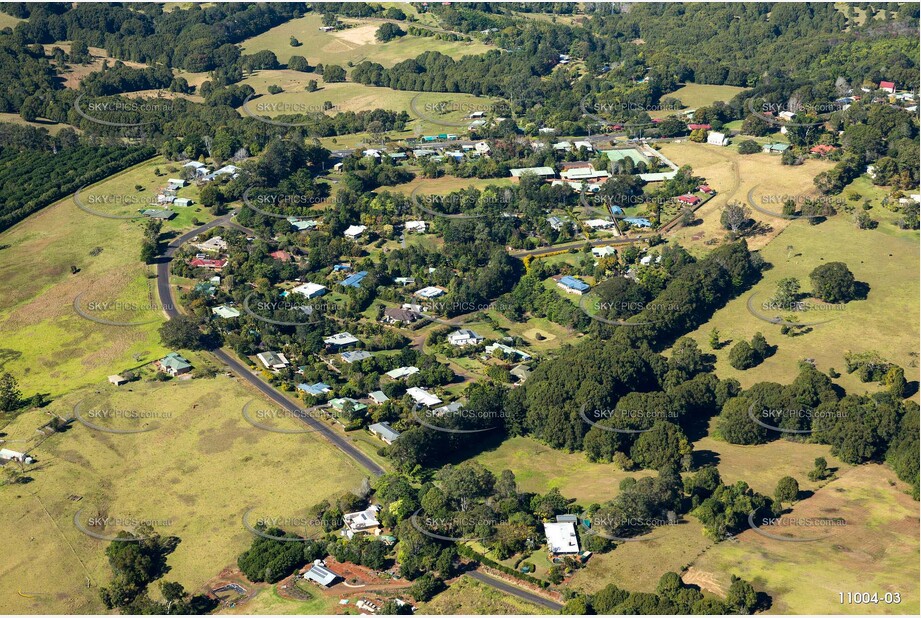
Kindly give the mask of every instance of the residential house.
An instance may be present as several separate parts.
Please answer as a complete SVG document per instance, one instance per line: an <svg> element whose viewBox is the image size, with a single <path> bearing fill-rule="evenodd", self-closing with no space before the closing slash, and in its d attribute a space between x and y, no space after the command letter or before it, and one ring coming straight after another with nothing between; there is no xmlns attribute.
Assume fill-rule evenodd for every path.
<svg viewBox="0 0 921 618"><path fill-rule="evenodd" d="M409 233L426 233L426 222L420 220L418 221L407 221L404 226L405 231Z"/></svg>
<svg viewBox="0 0 921 618"><path fill-rule="evenodd" d="M576 534L575 525L571 522L547 522L543 524L549 552L553 556L572 554L579 554L578 538Z"/></svg>
<svg viewBox="0 0 921 618"><path fill-rule="evenodd" d="M513 368L510 372L511 375L517 379L519 383L523 383L530 376L531 372L529 368L522 364Z"/></svg>
<svg viewBox="0 0 921 618"><path fill-rule="evenodd" d="M605 257L617 255L617 251L614 247L608 246L603 246L601 247L594 247L591 249L593 256L600 259Z"/></svg>
<svg viewBox="0 0 921 618"><path fill-rule="evenodd" d="M392 428L388 422L382 422L370 425L368 428L371 433L377 436L384 442L390 446L401 434Z"/></svg>
<svg viewBox="0 0 921 618"><path fill-rule="evenodd" d="M439 297L445 294L446 292L444 289L436 286L429 286L419 290L414 293L414 296L421 298L427 299L431 299Z"/></svg>
<svg viewBox="0 0 921 618"><path fill-rule="evenodd" d="M458 346L475 345L484 340L484 338L473 331L468 329L460 329L448 335L447 338L448 343L453 346Z"/></svg>
<svg viewBox="0 0 921 618"><path fill-rule="evenodd" d="M161 359L156 361L155 365L158 370L172 376L176 376L188 373L192 370L192 365L183 357L177 352L171 352Z"/></svg>
<svg viewBox="0 0 921 618"><path fill-rule="evenodd" d="M781 143L769 143L771 144L766 144L762 147L762 151L766 153L773 154L781 154L789 148L789 144Z"/></svg>
<svg viewBox="0 0 921 618"><path fill-rule="evenodd" d="M677 196L676 201L690 206L694 206L698 205L701 201L699 197L689 194Z"/></svg>
<svg viewBox="0 0 921 618"><path fill-rule="evenodd" d="M398 308L386 308L384 311L383 321L390 324L394 324L405 323L403 324L413 323L419 319L419 315L415 312L410 310Z"/></svg>
<svg viewBox="0 0 921 618"><path fill-rule="evenodd" d="M347 405L351 407L352 414L366 412L368 406L352 398L346 397L343 398L336 398L329 401L330 406L335 410L340 413L345 410Z"/></svg>
<svg viewBox="0 0 921 618"><path fill-rule="evenodd" d="M287 358L282 353L270 352L263 352L256 355L266 368L272 370L278 370L283 368L290 364Z"/></svg>
<svg viewBox="0 0 921 618"><path fill-rule="evenodd" d="M890 81L881 81L879 84L879 89L890 94L894 94L896 90L895 83Z"/></svg>
<svg viewBox="0 0 921 618"><path fill-rule="evenodd" d="M169 220L176 216L175 212L169 210L153 209L147 209L140 211L142 215L152 219L165 220Z"/></svg>
<svg viewBox="0 0 921 618"><path fill-rule="evenodd" d="M194 268L204 268L216 271L221 271L227 262L227 259L222 258L218 259L214 259L202 257L196 257L189 262L189 265Z"/></svg>
<svg viewBox="0 0 921 618"><path fill-rule="evenodd" d="M710 124L704 123L688 123L688 129L692 131L697 130L704 130L708 131L712 128Z"/></svg>
<svg viewBox="0 0 921 618"><path fill-rule="evenodd" d="M729 141L725 134L720 132L710 132L707 137L707 144L711 145L722 146L728 146Z"/></svg>
<svg viewBox="0 0 921 618"><path fill-rule="evenodd" d="M559 287L568 293L580 295L584 294L589 291L590 287L587 283L575 277L567 275L563 276L557 276L553 278L557 281L558 288Z"/></svg>
<svg viewBox="0 0 921 618"><path fill-rule="evenodd" d="M241 312L235 308L231 307L227 305L221 305L216 307L212 308L212 313L220 318L226 319L238 317L241 315Z"/></svg>
<svg viewBox="0 0 921 618"><path fill-rule="evenodd" d="M818 145L814 146L810 149L810 153L816 155L822 156L826 156L834 151L839 150L834 146L823 144Z"/></svg>
<svg viewBox="0 0 921 618"><path fill-rule="evenodd" d="M172 204L178 207L188 207L192 205L193 201L188 198L175 198Z"/></svg>
<svg viewBox="0 0 921 618"><path fill-rule="evenodd" d="M340 354L340 356L344 362L350 364L364 360L372 356L369 352L361 350L355 350L357 351L344 352Z"/></svg>
<svg viewBox="0 0 921 618"><path fill-rule="evenodd" d="M488 155L491 151L490 146L484 140L475 144L474 148L476 152L482 155Z"/></svg>
<svg viewBox="0 0 921 618"><path fill-rule="evenodd" d="M361 533L369 533L377 535L381 532L380 527L380 523L376 517L381 508L376 505L370 505L366 510L345 514L343 517L345 524L344 534L351 539L354 534Z"/></svg>
<svg viewBox="0 0 921 618"><path fill-rule="evenodd" d="M593 146L589 141L582 140L574 142L574 146L576 150L583 148L589 152L593 151Z"/></svg>
<svg viewBox="0 0 921 618"><path fill-rule="evenodd" d="M351 240L355 240L364 234L368 227L364 225L350 225L344 232L345 237Z"/></svg>
<svg viewBox="0 0 921 618"><path fill-rule="evenodd" d="M538 167L516 168L509 169L510 173L513 178L520 178L526 174L531 174L539 177L552 178L556 175L552 167L542 166Z"/></svg>
<svg viewBox="0 0 921 618"><path fill-rule="evenodd" d="M424 405L428 407L432 407L442 403L441 399L435 395L419 387L410 387L406 392L417 404Z"/></svg>
<svg viewBox="0 0 921 618"><path fill-rule="evenodd" d="M613 220L601 219L591 219L584 221L585 225L595 230L602 230L611 228L615 226L615 222Z"/></svg>
<svg viewBox="0 0 921 618"><path fill-rule="evenodd" d="M288 217L287 220L297 231L307 231L315 229L318 225L318 222L314 220L307 220L299 219L295 217Z"/></svg>
<svg viewBox="0 0 921 618"><path fill-rule="evenodd" d="M499 350L503 352L507 358L512 358L519 357L521 361L529 361L532 357L527 353L498 342L485 346L485 351L491 355L495 355L495 351Z"/></svg>
<svg viewBox="0 0 921 618"><path fill-rule="evenodd" d="M319 396L331 392L331 387L323 382L318 382L311 385L305 383L297 385L297 389L302 391L312 396Z"/></svg>
<svg viewBox="0 0 921 618"><path fill-rule="evenodd" d="M360 271L348 277L339 284L346 287L360 288L360 284L363 279L368 275L368 271Z"/></svg>
<svg viewBox="0 0 921 618"><path fill-rule="evenodd" d="M697 188L698 191L706 194L711 195L715 193L715 191L708 185L699 185Z"/></svg>
<svg viewBox="0 0 921 618"><path fill-rule="evenodd" d="M652 223L648 219L640 217L634 217L630 218L626 218L622 221L632 226L646 228L652 227Z"/></svg>
<svg viewBox="0 0 921 618"><path fill-rule="evenodd" d="M385 375L394 380L400 379L417 373L421 370L414 366L405 366L386 372Z"/></svg>
<svg viewBox="0 0 921 618"><path fill-rule="evenodd" d="M359 339L347 332L342 332L325 338L323 340L327 347L331 349L337 349L354 344L359 343Z"/></svg>
<svg viewBox="0 0 921 618"><path fill-rule="evenodd" d="M270 253L269 256L278 261L285 262L291 262L292 256L289 252L282 250L278 250Z"/></svg>
<svg viewBox="0 0 921 618"><path fill-rule="evenodd" d="M327 292L328 288L322 285L310 282L306 282L294 288L289 292L292 294L298 294L310 299L322 296Z"/></svg>
<svg viewBox="0 0 921 618"><path fill-rule="evenodd" d="M376 390L369 393L368 398L374 403L379 405L385 403L391 399L381 390Z"/></svg>

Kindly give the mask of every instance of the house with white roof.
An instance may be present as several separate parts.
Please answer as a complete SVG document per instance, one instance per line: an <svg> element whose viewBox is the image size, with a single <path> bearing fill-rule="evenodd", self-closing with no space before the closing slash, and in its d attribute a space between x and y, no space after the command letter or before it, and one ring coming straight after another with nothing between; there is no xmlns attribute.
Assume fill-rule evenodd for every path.
<svg viewBox="0 0 921 618"><path fill-rule="evenodd" d="M310 299L322 296L328 291L328 288L322 285L310 282L306 282L294 288L289 292L292 294L298 294Z"/></svg>
<svg viewBox="0 0 921 618"><path fill-rule="evenodd" d="M474 148L476 152L484 155L488 154L492 151L489 146L484 140L475 144Z"/></svg>
<svg viewBox="0 0 921 618"><path fill-rule="evenodd" d="M270 352L264 352L257 354L257 358L261 361L266 368L272 370L278 370L283 368L290 364L287 358L282 353Z"/></svg>
<svg viewBox="0 0 921 618"><path fill-rule="evenodd" d="M417 404L424 405L428 407L432 407L441 404L442 400L435 395L419 387L410 387L406 392Z"/></svg>
<svg viewBox="0 0 921 618"><path fill-rule="evenodd" d="M417 373L421 370L414 366L405 366L387 372L384 374L394 380L403 378Z"/></svg>
<svg viewBox="0 0 921 618"><path fill-rule="evenodd" d="M729 141L725 134L720 132L709 132L707 139L707 144L711 145L722 146L728 146Z"/></svg>
<svg viewBox="0 0 921 618"><path fill-rule="evenodd" d="M419 220L417 221L407 221L404 226L405 231L409 233L426 233L426 222Z"/></svg>
<svg viewBox="0 0 921 618"><path fill-rule="evenodd" d="M570 522L548 522L543 524L549 552L553 555L579 554L578 539L576 533L574 524Z"/></svg>
<svg viewBox="0 0 921 618"><path fill-rule="evenodd" d="M601 247L593 247L591 251L593 255L598 258L602 258L618 254L615 248L610 246L603 246Z"/></svg>
<svg viewBox="0 0 921 618"><path fill-rule="evenodd" d="M443 295L447 292L442 288L434 286L429 286L419 290L414 293L414 296L421 298L428 299L436 298Z"/></svg>
<svg viewBox="0 0 921 618"><path fill-rule="evenodd" d="M380 507L376 505L372 505L362 511L348 513L343 516L345 527L343 534L350 539L357 533L369 533L377 535L380 534L380 523L377 518Z"/></svg>
<svg viewBox="0 0 921 618"><path fill-rule="evenodd" d="M358 338L347 332L343 332L324 338L323 340L327 347L340 348L345 346L354 344L359 342Z"/></svg>
<svg viewBox="0 0 921 618"><path fill-rule="evenodd" d="M362 225L350 225L344 232L344 236L349 239L354 240L360 237L366 230L368 226Z"/></svg>
<svg viewBox="0 0 921 618"><path fill-rule="evenodd" d="M450 344L454 346L462 346L480 343L484 338L473 331L468 329L460 329L448 335L447 339Z"/></svg>

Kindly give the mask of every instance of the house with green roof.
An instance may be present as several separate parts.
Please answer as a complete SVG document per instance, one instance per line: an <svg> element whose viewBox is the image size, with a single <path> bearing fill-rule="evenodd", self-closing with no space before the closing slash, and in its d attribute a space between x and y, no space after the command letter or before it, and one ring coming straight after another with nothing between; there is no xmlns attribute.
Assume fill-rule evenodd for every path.
<svg viewBox="0 0 921 618"><path fill-rule="evenodd" d="M166 373L171 376L178 376L190 372L192 368L192 364L177 352L171 352L163 358L157 361L155 365L159 371Z"/></svg>

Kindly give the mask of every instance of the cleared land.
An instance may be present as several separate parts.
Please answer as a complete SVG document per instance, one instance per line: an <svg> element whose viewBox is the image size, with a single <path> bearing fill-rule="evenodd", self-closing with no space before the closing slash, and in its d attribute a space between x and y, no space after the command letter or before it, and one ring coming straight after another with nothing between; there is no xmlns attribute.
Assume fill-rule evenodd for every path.
<svg viewBox="0 0 921 618"><path fill-rule="evenodd" d="M737 536L739 542L721 542L705 552L693 565L696 575L717 589L727 589L731 573L752 581L755 588L770 595L773 603L768 613L832 614L917 614L919 609L918 568L918 503L905 494L906 487L889 468L877 465L864 465L849 470L805 500L796 504L788 516L807 518L843 518L847 525L838 529L792 531L792 526L783 526L783 532L799 538L820 538L810 542L782 542L749 530ZM900 592L901 604L849 605L838 602L841 591L878 593L881 599L886 592Z"/></svg>
<svg viewBox="0 0 921 618"><path fill-rule="evenodd" d="M728 363L730 344L715 352L717 374L722 378L737 378L745 388L759 381L791 382L796 377L798 360L811 357L823 373L833 367L843 374L834 381L851 393L878 390L876 384L862 384L855 375L844 373L844 353L877 350L888 360L905 368L907 380L918 380L917 358L912 356L919 336L918 326L919 266L917 231L912 239L891 237L878 230L860 230L839 215L815 226L803 221L792 222L781 234L762 250L763 258L774 267L766 271L762 281L715 313L710 321L689 335L709 352L708 336L712 328L718 328L723 342L750 339L757 332L762 332L770 344L778 346L777 353L757 367L744 371L734 370ZM755 293L754 307L761 313L761 303L770 301L780 278L793 276L799 279L805 292L811 289L809 274L816 266L833 261L844 261L857 280L870 285L867 299L848 302L841 311L807 312L808 321L832 320L812 327L810 332L793 337L780 335L780 326L756 318L747 309L747 300Z"/></svg>
<svg viewBox="0 0 921 618"><path fill-rule="evenodd" d="M813 177L833 166L830 162L809 158L802 166L781 166L780 156L763 153L740 155L734 145L722 147L685 141L661 143L659 150L678 165L690 164L695 175L704 177L717 194L695 212L701 223L675 231L672 238L691 251L707 251L704 243L711 239L722 240L726 234L720 223L721 209L732 200L747 204L749 192L753 190L752 198L758 206L779 213L783 203L774 204L779 196L814 197L818 195L813 184ZM763 226L764 232L747 238L750 249L760 249L789 224L788 220L768 215L752 209L751 217Z"/></svg>
<svg viewBox="0 0 921 618"><path fill-rule="evenodd" d="M382 21L344 19L343 21L353 27L334 32L321 32L322 20L319 14L313 13L285 23L242 43L243 54L253 54L262 50L273 51L280 62L287 63L292 55L303 55L312 66L319 64L338 64L344 67L350 62L355 64L367 60L387 66L391 66L403 60L414 58L426 51L438 51L453 58L484 53L493 48L480 42L455 42L443 41L430 37L404 36L386 43L377 42L374 36ZM292 47L289 40L293 36L303 44L298 47Z"/></svg>
<svg viewBox="0 0 921 618"><path fill-rule="evenodd" d="M507 468L514 472L520 490L544 493L556 487L565 497L577 499L580 504L587 505L593 502L606 502L619 494L619 482L626 477L638 478L653 475L653 471L640 471L626 472L619 470L611 464L590 463L582 452L568 453L541 444L532 438L524 437L512 437L496 448L477 455L474 459L497 474Z"/></svg>
<svg viewBox="0 0 921 618"><path fill-rule="evenodd" d="M487 586L463 575L445 591L439 594L429 602L420 605L417 613L439 615L489 615L551 614L549 610Z"/></svg>
<svg viewBox="0 0 921 618"><path fill-rule="evenodd" d="M105 218L82 211L70 197L44 209L0 235L0 369L13 373L27 397L38 391L56 396L85 385L103 382L107 376L156 359L164 352L156 331L163 319L154 291L153 268L140 262L140 247L145 221ZM141 205L133 201L152 197L158 187L165 185L170 164L158 157L111 177L81 192L81 202L94 211L116 215L136 214ZM175 209L180 215L163 226L164 232L190 227L193 217L207 222L212 215L196 206ZM79 306L92 317L119 322L143 323L135 326L113 326L91 321L77 314L73 301L81 294ZM186 188L179 195L197 198L197 188ZM156 177L153 171L159 167L164 176ZM71 274L72 265L79 271Z"/></svg>
<svg viewBox="0 0 921 618"><path fill-rule="evenodd" d="M358 487L364 473L325 441L309 433L279 434L256 428L243 418L242 407L252 400L256 410L270 407L231 377L160 383L138 382L118 388L107 385L75 392L52 403L47 410L63 415L71 415L74 405L82 401L81 416L113 429L141 428L143 423L123 416L96 420L92 411L119 410L156 414L157 429L138 434L111 434L76 423L65 433L55 434L31 451L38 462L28 474L35 480L25 485L0 487L0 498L5 506L0 532L4 540L4 559L0 572L0 610L10 613L102 613L97 587L108 582L110 571L104 552L107 542L94 539L77 530L72 521L76 513L157 520L160 533L179 536L183 541L167 561L172 568L166 579L181 582L189 591L197 591L251 543L251 536L242 523L243 512L253 507L253 517L303 518L311 505ZM4 429L10 439L32 440L37 427L49 419L43 410L24 414ZM272 421L286 428L303 427L290 418ZM189 359L197 365L204 361L194 356ZM114 534L117 528L98 532ZM18 593L37 593L25 598Z"/></svg>
<svg viewBox="0 0 921 618"><path fill-rule="evenodd" d="M688 108L695 109L701 107L710 105L717 101L729 102L735 96L739 93L745 90L745 88L726 85L714 85L689 83L675 91L664 96L678 99Z"/></svg>
<svg viewBox="0 0 921 618"><path fill-rule="evenodd" d="M611 583L629 591L654 592L661 576L668 571L679 572L713 544L705 535L702 525L694 518L689 517L679 524L659 527L639 541L622 543L613 550L604 554L593 554L585 568L576 572L571 581L571 587L587 593L594 593Z"/></svg>

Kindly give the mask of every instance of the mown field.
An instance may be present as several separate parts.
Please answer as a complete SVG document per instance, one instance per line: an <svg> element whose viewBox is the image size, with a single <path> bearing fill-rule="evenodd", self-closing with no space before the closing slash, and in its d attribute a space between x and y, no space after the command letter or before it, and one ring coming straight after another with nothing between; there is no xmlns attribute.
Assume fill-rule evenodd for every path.
<svg viewBox="0 0 921 618"><path fill-rule="evenodd" d="M155 289L154 268L140 262L140 246L145 220L109 219L80 210L72 197L43 209L0 236L0 368L15 375L25 396L40 392L56 396L85 385L102 382L109 375L154 360L164 352L156 331L163 319ZM82 191L80 202L95 212L117 215L136 214L141 206L132 200L148 198L166 182L168 163L157 157ZM206 222L212 216L195 205L177 210L181 216L164 224L164 231L186 229L195 216ZM135 326L112 326L91 321L77 314L73 302L80 295L79 307L90 316L110 321L140 323ZM197 198L197 188L183 189L179 195ZM153 174L158 166L165 175L159 178Z"/></svg>
<svg viewBox="0 0 921 618"><path fill-rule="evenodd" d="M708 550L692 564L695 577L716 592L726 591L732 573L751 581L757 590L765 592L772 597L771 614L917 614L919 610L918 533L918 503L904 493L907 488L890 469L879 465L864 465L847 470L812 496L796 504L788 515L795 518L841 517L846 524L838 529L817 531L813 529L794 530L792 526L783 526L783 533L799 538L814 538L819 540L803 542L783 542L749 531L738 535L738 542L721 542ZM839 603L839 591L879 593L881 600L886 592L901 594L901 604L853 605Z"/></svg>
<svg viewBox="0 0 921 618"><path fill-rule="evenodd" d="M445 591L439 594L430 601L419 605L417 613L436 615L498 615L551 614L550 610L517 598L483 584L463 575Z"/></svg>
<svg viewBox="0 0 921 618"><path fill-rule="evenodd" d="M505 441L495 449L484 451L474 459L497 474L507 468L514 472L520 490L544 493L557 487L564 496L577 499L580 504L587 505L593 502L603 503L615 497L619 492L619 484L622 479L628 477L638 478L653 475L653 471L623 472L611 464L590 463L582 452L568 453L544 445L529 437L513 437Z"/></svg>
<svg viewBox="0 0 921 618"><path fill-rule="evenodd" d="M242 44L243 54L253 54L262 50L272 51L281 63L287 63L292 55L305 56L312 67L318 64L339 64L345 68L348 63L357 63L367 60L389 66L410 58L414 58L426 51L438 51L453 58L484 53L493 48L478 41L468 42L454 42L437 40L433 37L419 37L407 35L385 43L378 42L374 36L382 21L350 19L341 20L352 27L335 32L321 32L322 20L320 14L312 13L301 18L291 20L264 33L246 40ZM298 47L292 47L289 40L293 36L303 44Z"/></svg>
<svg viewBox="0 0 921 618"><path fill-rule="evenodd" d="M770 344L778 346L777 353L757 367L744 371L735 370L727 363L732 343L715 352L717 374L723 378L736 378L746 387L760 381L791 382L796 375L798 360L811 357L823 373L833 367L843 375L835 381L850 393L875 392L877 385L860 383L855 374L845 374L844 353L849 352L879 351L884 358L905 368L907 380L918 380L917 358L918 324L919 270L918 233L914 231L914 239L894 237L877 230L860 230L840 215L814 226L804 221L793 222L760 253L772 266L757 285L716 312L711 320L689 335L709 352L708 335L713 328L718 329L724 342L750 339L757 332L762 332ZM757 310L774 295L779 278L794 276L800 280L804 293L812 289L808 274L818 265L834 261L843 261L854 274L856 280L868 284L869 290L866 300L849 301L841 311L806 312L807 321L832 320L812 327L810 332L793 337L780 335L780 326L757 319L747 310L747 301L753 293Z"/></svg>
<svg viewBox="0 0 921 618"><path fill-rule="evenodd" d="M81 519L97 514L160 521L159 533L179 536L183 540L168 560L171 569L165 579L181 582L189 591L197 591L251 543L251 535L242 524L243 512L253 507L253 517L304 517L311 505L358 487L364 472L322 439L309 433L279 434L254 427L243 418L243 406L252 400L251 418L266 405L232 377L220 377L163 383L137 382L117 388L109 385L79 390L53 402L46 410L25 413L4 429L8 439L34 442L35 428L49 420L46 411L69 416L78 402L81 417L98 425L121 430L156 425L156 429L136 434L113 434L92 429L78 422L31 449L37 463L27 473L34 481L24 485L0 487L0 498L5 506L0 531L4 541L4 560L0 570L0 611L11 613L102 613L98 590L111 576L104 552L107 542L88 537L74 526L73 517L82 509ZM290 418L273 421L283 428L302 427ZM131 420L124 412L136 412L153 418L142 421ZM121 411L119 418L99 418L98 411ZM205 361L194 355L189 358L197 366ZM96 532L115 534L117 527Z"/></svg>
<svg viewBox="0 0 921 618"><path fill-rule="evenodd" d="M710 105L717 101L722 101L727 103L740 92L746 89L740 87L725 85L715 85L690 83L683 86L677 90L664 96L680 99L686 108L695 109L701 107Z"/></svg>

